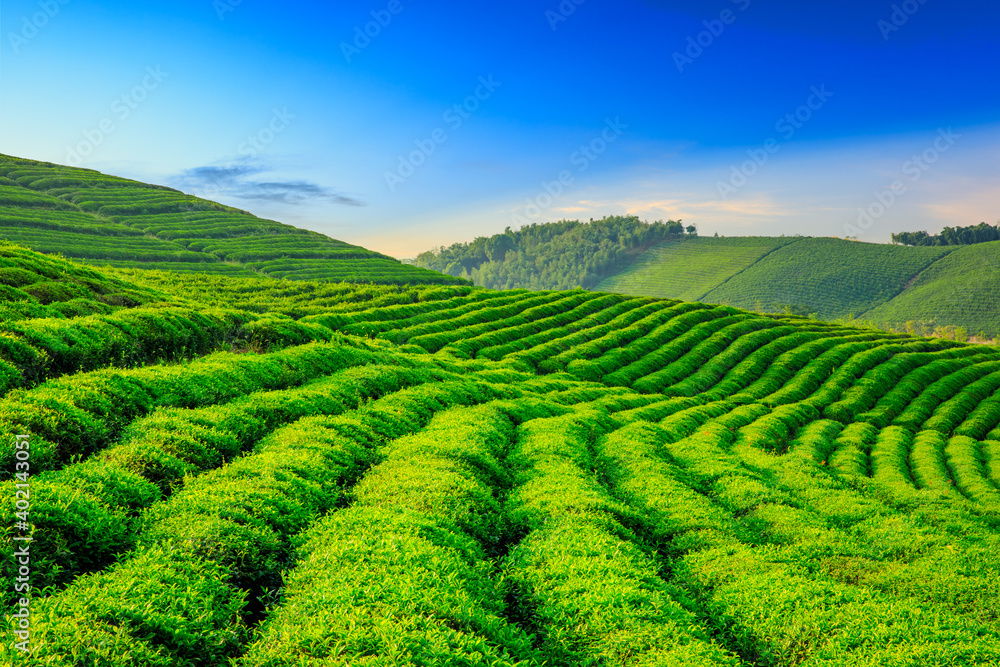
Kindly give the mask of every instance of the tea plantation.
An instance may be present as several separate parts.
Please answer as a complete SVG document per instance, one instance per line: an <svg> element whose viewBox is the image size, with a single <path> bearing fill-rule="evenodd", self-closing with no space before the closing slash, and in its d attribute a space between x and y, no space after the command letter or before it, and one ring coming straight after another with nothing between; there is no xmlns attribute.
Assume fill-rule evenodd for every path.
<svg viewBox="0 0 1000 667"><path fill-rule="evenodd" d="M57 253L99 265L246 276L261 274L291 279L310 279L367 283L462 284L466 281L404 264L392 258L303 229L255 217L249 213L160 186L150 185L93 171L0 155L0 238L45 253Z"/></svg>
<svg viewBox="0 0 1000 667"><path fill-rule="evenodd" d="M4 508L4 664L61 666L515 666L894 666L1000 665L1000 349L689 302L586 291L497 291L454 285L358 284L121 269L105 273L9 246L0 273L12 292L0 333L0 501ZM53 211L132 216L79 185L9 171L6 178L30 184ZM264 247L205 235L177 251L267 265ZM160 244L173 223L180 234L186 222L149 222ZM338 245L301 234L306 254ZM144 216L162 215L152 192Z"/></svg>
<svg viewBox="0 0 1000 667"><path fill-rule="evenodd" d="M964 246L909 247L824 238L791 237L731 237L723 238L688 238L653 246L622 271L598 283L596 290L724 304L769 312L791 311L830 320L856 320L898 330L919 322L918 330L949 326L964 328L968 334L989 339L1000 337L1000 241Z"/></svg>

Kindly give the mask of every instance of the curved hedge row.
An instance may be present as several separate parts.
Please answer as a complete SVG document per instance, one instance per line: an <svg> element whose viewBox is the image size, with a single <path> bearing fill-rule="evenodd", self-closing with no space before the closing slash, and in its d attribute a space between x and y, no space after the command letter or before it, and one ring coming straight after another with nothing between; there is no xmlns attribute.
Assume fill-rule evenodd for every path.
<svg viewBox="0 0 1000 667"><path fill-rule="evenodd" d="M156 407L196 407L224 402L253 391L289 387L348 366L377 360L380 355L362 348L334 343L319 343L258 356L218 352L183 365L155 366L124 370L101 370L49 381L33 389L15 391L0 400L0 424L5 437L0 440L0 458L3 462L4 478L9 478L14 468L13 434L27 432L33 434L32 467L36 472L62 467L75 456L88 454L107 446L135 418L147 414Z"/></svg>
<svg viewBox="0 0 1000 667"><path fill-rule="evenodd" d="M420 428L441 405L477 402L489 388L479 384L463 382L420 387L387 397L343 417L311 417L273 434L252 454L195 481L146 518L139 552L104 573L80 578L63 592L41 601L34 611L36 642L33 658L59 664L63 661L141 665L217 665L238 653L250 637L248 625L261 607L250 595L273 595L280 584L280 573L292 556L291 538L343 498L341 487L351 485L376 458L381 444ZM12 650L4 645L0 655Z"/></svg>
<svg viewBox="0 0 1000 667"><path fill-rule="evenodd" d="M2 323L0 346L15 365L68 374L0 397L0 422L8 433L31 431L30 463L4 443L5 469L24 471L0 485L8 513L16 516L18 484L31 486L30 526L4 529L7 545L32 530L32 663L61 665L521 665L827 665L991 664L1000 662L1000 409L1000 351L990 348L691 304L582 292L495 292L463 286L367 286L202 277L177 290L179 306L149 306L92 317ZM0 281L13 290L62 280L14 267L0 267ZM120 363L150 365L80 372L104 353L115 349ZM175 363L162 360L214 349L219 334L235 351ZM149 289L170 287L167 276L150 274ZM23 658L8 643L0 648L3 659ZM215 310L191 305L210 293ZM6 564L5 588L19 575ZM34 184L40 174L12 174ZM86 200L109 207L113 197Z"/></svg>

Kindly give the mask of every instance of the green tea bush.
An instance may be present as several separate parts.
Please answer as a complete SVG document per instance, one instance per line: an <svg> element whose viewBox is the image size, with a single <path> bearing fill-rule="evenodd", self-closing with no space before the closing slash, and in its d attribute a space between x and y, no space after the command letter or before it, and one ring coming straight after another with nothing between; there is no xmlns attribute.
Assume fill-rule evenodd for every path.
<svg viewBox="0 0 1000 667"><path fill-rule="evenodd" d="M0 401L0 423L5 434L29 432L33 435L32 466L37 472L60 467L73 457L102 449L131 421L158 406L192 407L226 401L251 391L291 386L346 367L371 362L378 358L374 353L354 347L332 343L306 345L260 356L217 353L186 364L170 366L153 366L135 369L93 371L47 382L34 389L14 391ZM13 443L8 437L0 440L0 457L6 470L13 470Z"/></svg>

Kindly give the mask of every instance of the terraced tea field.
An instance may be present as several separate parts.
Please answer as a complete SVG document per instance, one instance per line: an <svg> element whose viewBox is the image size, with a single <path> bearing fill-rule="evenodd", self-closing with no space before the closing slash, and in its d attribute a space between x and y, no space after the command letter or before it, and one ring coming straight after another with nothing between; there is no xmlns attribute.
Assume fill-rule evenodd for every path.
<svg viewBox="0 0 1000 667"><path fill-rule="evenodd" d="M665 299L587 292L488 291L466 286L362 286L203 277L189 284L152 272L145 286L112 283L153 299L75 316L38 310L4 324L0 495L8 518L25 511L29 527L3 526L8 555L31 534L29 569L6 557L2 574L6 608L16 609L18 577L30 580L30 653L12 648L18 619L9 615L4 665L489 665L493 666L680 665L1000 665L1000 350Z"/></svg>
<svg viewBox="0 0 1000 667"><path fill-rule="evenodd" d="M388 284L462 284L467 281L403 264L393 258L310 231L255 217L248 212L195 197L167 187L146 184L93 171L0 155L0 238L42 252L85 260L92 265L219 274L248 277L261 274L284 278Z"/></svg>
<svg viewBox="0 0 1000 667"><path fill-rule="evenodd" d="M774 251L798 239L790 237L736 237L732 238L686 238L678 242L665 243L651 247L621 272L601 282L596 289L603 291L697 301Z"/></svg>
<svg viewBox="0 0 1000 667"><path fill-rule="evenodd" d="M725 238L688 238L651 247L621 272L599 283L596 290L731 305L747 309L781 313L790 307L793 312L812 314L822 319L855 320L897 330L907 330L907 323L925 323L964 328L969 334L991 340L1000 334L1000 241L964 246L909 247L825 238L793 237L729 237Z"/></svg>

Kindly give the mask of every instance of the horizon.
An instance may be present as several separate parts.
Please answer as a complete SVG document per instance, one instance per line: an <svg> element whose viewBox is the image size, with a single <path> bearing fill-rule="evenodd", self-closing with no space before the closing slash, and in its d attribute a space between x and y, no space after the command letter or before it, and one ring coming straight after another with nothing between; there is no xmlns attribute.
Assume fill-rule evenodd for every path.
<svg viewBox="0 0 1000 667"><path fill-rule="evenodd" d="M519 3L515 6L430 8L399 0L329 6L306 2L277 5L229 0L134 5L88 0L13 0L0 9L3 38L0 152L165 185L400 258L532 223L626 215L696 224L701 236L857 236L861 242L887 243L892 233L994 223L999 216L1000 92L987 82L1000 64L1000 7L965 1L947 4L926 0L810 6L784 2L760 7L755 0L645 0L609 7L579 0Z"/></svg>

